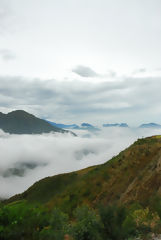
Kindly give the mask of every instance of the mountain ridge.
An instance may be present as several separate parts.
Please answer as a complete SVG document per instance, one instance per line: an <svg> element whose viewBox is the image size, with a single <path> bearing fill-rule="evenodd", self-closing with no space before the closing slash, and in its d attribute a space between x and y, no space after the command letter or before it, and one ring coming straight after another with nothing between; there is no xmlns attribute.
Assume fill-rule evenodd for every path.
<svg viewBox="0 0 161 240"><path fill-rule="evenodd" d="M104 124L101 126L106 127L123 127L128 128L129 127L127 123L113 123L109 124Z"/></svg>
<svg viewBox="0 0 161 240"><path fill-rule="evenodd" d="M53 126L66 129L81 130L97 131L101 131L100 130L99 128L92 125L93 124L86 123L82 123L80 126L76 124L70 124L56 123L51 121L45 120Z"/></svg>
<svg viewBox="0 0 161 240"><path fill-rule="evenodd" d="M33 115L23 110L16 110L14 111L7 113L9 114L0 113L0 129L1 129L5 132L12 134L37 134L53 132L59 132L64 133L69 131L52 126L44 120L36 117Z"/></svg>
<svg viewBox="0 0 161 240"><path fill-rule="evenodd" d="M138 127L141 128L154 128L158 129L161 128L161 125L156 123L145 123L143 124L142 124Z"/></svg>

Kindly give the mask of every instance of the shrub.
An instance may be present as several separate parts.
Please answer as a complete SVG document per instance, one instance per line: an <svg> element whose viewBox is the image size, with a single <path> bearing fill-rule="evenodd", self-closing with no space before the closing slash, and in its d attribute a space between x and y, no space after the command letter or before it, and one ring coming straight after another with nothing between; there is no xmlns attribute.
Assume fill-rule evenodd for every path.
<svg viewBox="0 0 161 240"><path fill-rule="evenodd" d="M126 208L113 205L112 206L108 205L110 206L102 206L99 208L99 212L103 226L103 239L119 240L124 239L128 236L132 234L134 234L135 225L134 221L126 216L128 216L128 214Z"/></svg>
<svg viewBox="0 0 161 240"><path fill-rule="evenodd" d="M47 240L45 239L52 240L63 240L64 238L65 233L68 231L68 216L60 211L59 209L54 209L50 216L49 225L49 226L44 227L39 234L40 240Z"/></svg>
<svg viewBox="0 0 161 240"><path fill-rule="evenodd" d="M82 206L84 207L77 208L75 212L75 215L76 221L73 225L71 229L71 234L74 238L76 240L101 240L101 225L99 217L98 217L94 211L89 209L87 206Z"/></svg>

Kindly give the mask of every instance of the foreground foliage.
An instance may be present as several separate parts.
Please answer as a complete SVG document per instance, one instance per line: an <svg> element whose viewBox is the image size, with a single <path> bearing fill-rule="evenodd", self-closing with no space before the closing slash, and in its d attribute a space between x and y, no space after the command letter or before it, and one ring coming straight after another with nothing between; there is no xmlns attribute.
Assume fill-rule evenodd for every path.
<svg viewBox="0 0 161 240"><path fill-rule="evenodd" d="M157 204L153 201L154 205L150 210L148 207L144 208L138 204L133 204L127 207L112 205L102 205L94 210L85 205L77 208L73 211L72 216L69 216L58 209L48 210L41 206L37 206L29 204L25 201L21 201L6 205L1 205L0 210L0 240L7 240L58 240L69 239L76 240L121 240L140 235L145 235L151 232L159 233L161 227L160 212L161 201L159 198L155 200Z"/></svg>

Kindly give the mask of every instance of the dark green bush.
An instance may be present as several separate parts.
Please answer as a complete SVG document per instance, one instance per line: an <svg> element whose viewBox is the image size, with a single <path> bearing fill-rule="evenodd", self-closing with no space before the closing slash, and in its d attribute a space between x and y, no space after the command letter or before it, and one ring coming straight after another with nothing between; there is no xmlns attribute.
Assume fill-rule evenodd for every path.
<svg viewBox="0 0 161 240"><path fill-rule="evenodd" d="M99 212L103 227L102 231L103 233L103 239L115 240L119 240L124 239L130 235L134 235L135 233L134 228L135 230L135 223L131 220L133 219L128 218L128 213L125 207L119 207L114 205L110 206L111 205L107 206L102 206L99 208Z"/></svg>
<svg viewBox="0 0 161 240"><path fill-rule="evenodd" d="M101 240L101 223L99 218L94 211L89 209L87 206L82 206L84 207L77 208L75 212L75 215L76 221L73 225L71 230L71 234L75 240Z"/></svg>
<svg viewBox="0 0 161 240"><path fill-rule="evenodd" d="M67 233L68 229L68 216L60 211L59 209L54 209L50 216L49 225L49 226L43 228L39 234L39 236L40 240L47 240L45 239L52 240L62 240L64 239L64 235Z"/></svg>

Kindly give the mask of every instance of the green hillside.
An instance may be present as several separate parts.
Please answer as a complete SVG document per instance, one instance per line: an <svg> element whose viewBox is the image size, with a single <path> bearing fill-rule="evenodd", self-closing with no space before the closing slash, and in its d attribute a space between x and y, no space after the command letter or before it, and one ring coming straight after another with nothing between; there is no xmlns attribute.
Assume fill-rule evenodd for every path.
<svg viewBox="0 0 161 240"><path fill-rule="evenodd" d="M37 182L26 191L7 200L1 203L0 210L0 239L5 240L97 240L141 240L160 239L161 229L161 136L155 136L143 139L140 139L128 148L112 159L104 164L87 168L79 171L45 178Z"/></svg>
<svg viewBox="0 0 161 240"><path fill-rule="evenodd" d="M15 110L17 111L13 111L7 114L0 113L0 129L1 129L6 132L12 134L37 134L53 132L63 132L61 133L68 132L64 130L50 125L49 123L44 120L38 118L33 115L26 112L22 110Z"/></svg>
<svg viewBox="0 0 161 240"><path fill-rule="evenodd" d="M147 205L151 198L156 195L161 195L161 138L158 136L142 139L140 139L128 148L120 153L120 154L104 164L92 167L75 172L45 178L37 182L22 194L14 196L9 200L12 201L22 199L28 200L30 202L37 202L45 204L50 208L57 206L63 210L69 212L80 204L88 204L93 207L100 203L124 203L128 204L134 201L137 201L143 205Z"/></svg>

